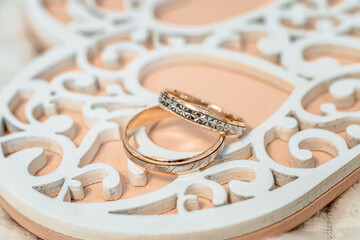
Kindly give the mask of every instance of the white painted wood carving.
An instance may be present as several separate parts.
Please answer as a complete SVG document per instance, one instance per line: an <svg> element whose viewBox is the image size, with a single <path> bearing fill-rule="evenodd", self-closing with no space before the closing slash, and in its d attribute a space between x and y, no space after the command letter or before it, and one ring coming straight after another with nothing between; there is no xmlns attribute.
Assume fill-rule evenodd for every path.
<svg viewBox="0 0 360 240"><path fill-rule="evenodd" d="M26 1L28 17L41 33L47 32L49 40L61 44L34 61L15 77L2 92L0 101L2 134L0 141L0 195L18 211L35 222L54 231L79 239L132 239L221 239L244 235L275 223L302 209L359 167L360 111L342 111L338 109L350 107L359 99L360 79L360 65L345 66L333 59L320 57L329 53L359 59L360 45L358 37L359 21L360 3L350 0L331 5L329 1L283 1L264 7L254 12L213 25L189 28L170 26L158 21L154 15L154 10L177 0L155 1L128 1L125 13L104 12L91 0L69 0L68 9L74 20L66 26L58 22L47 13L43 3L47 0ZM142 86L141 82L144 76L155 69L189 60L218 66L246 74L292 93L279 109L266 121L240 139L228 145L214 165L203 171L178 177L168 185L153 192L127 199L121 198L124 179L112 165L91 162L102 144L111 141L121 141L120 129L133 114L157 103L157 96ZM279 164L267 154L266 146L277 139L288 142L290 168ZM89 130L79 146L74 145L75 127L73 119L60 113L64 109L80 111ZM106 202L96 203L76 203L71 201L84 198L84 187L102 181L102 195ZM45 150L53 151L63 157L60 166L52 173L42 176L34 176L46 163ZM261 58L230 50L229 48L241 47L243 39L262 36L257 46ZM166 156L189 154L164 150L151 141L144 130L137 135L139 143ZM146 186L147 174L128 162L129 182L135 186ZM329 92L330 101L321 105L321 116L306 111L305 106L322 94ZM315 168L313 150L321 150L333 156L329 161ZM14 112L23 101L27 101L25 109L26 123L17 118ZM89 62L89 55L99 55L107 69L101 69ZM198 196L212 201L213 208L199 210ZM60 70L73 65L77 67L57 75ZM176 208L177 214L160 215ZM320 58L312 62L308 58L319 54ZM125 64L127 58L135 58L129 64ZM343 139L340 135L341 131L347 133ZM150 151L145 146L141 151ZM150 50L148 44L156 47ZM228 182L227 190L223 185Z"/></svg>

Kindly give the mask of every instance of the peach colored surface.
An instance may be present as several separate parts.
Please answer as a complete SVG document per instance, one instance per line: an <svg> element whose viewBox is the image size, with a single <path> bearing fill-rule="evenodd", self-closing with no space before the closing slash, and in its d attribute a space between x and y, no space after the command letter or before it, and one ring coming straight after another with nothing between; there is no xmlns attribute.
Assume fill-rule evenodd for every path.
<svg viewBox="0 0 360 240"><path fill-rule="evenodd" d="M249 1L237 0L228 0L224 1L218 0L192 0L188 1L179 1L178 3L170 4L165 4L158 8L155 14L162 22L170 24L188 26L193 26L204 25L217 22L251 12L260 7L268 4L275 1L271 0L253 0Z"/></svg>

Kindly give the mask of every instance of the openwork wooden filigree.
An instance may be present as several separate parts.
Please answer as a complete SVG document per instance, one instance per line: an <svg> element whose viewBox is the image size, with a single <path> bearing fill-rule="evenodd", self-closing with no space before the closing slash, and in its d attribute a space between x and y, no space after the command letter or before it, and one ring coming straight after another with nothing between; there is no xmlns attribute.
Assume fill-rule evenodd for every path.
<svg viewBox="0 0 360 240"><path fill-rule="evenodd" d="M284 1L267 6L252 13L212 25L188 28L167 25L157 20L154 12L178 0L154 1L128 1L124 12L106 11L90 0L69 0L66 8L72 19L66 26L48 13L46 5L50 0L26 1L29 18L38 30L48 34L48 40L63 43L33 62L10 83L1 95L1 126L0 195L23 215L51 230L82 239L94 239L100 235L107 239L129 238L139 235L147 239L167 239L179 237L220 239L238 236L266 227L287 217L303 208L359 167L360 112L350 108L358 101L360 85L360 66L348 63L359 58L360 46L358 38L360 4L356 1ZM203 171L178 177L168 185L153 192L126 199L121 198L123 186L127 180L110 164L92 162L102 144L112 141L121 141L120 129L133 114L157 103L157 95L144 88L141 82L146 75L159 68L189 61L215 65L250 76L291 93L289 97L269 119L240 139L228 145L214 165ZM144 128L135 135L142 152L149 154L155 153L168 158L188 156L195 153L169 151L152 142ZM288 167L275 162L267 152L267 146L278 139L288 142ZM81 204L71 201L84 199L84 187L102 181L102 195L106 202ZM64 109L80 112L88 131L80 144L73 143L76 133L74 119L61 113ZM46 164L45 151L55 152L62 157L60 166L49 175L35 176ZM148 175L128 161L127 166L129 182L135 186L146 186ZM257 43L258 56L252 56L240 51L248 39L260 39ZM317 167L313 151L324 151L332 156L331 160ZM310 104L324 94L329 94L328 102L323 102L316 113L307 109ZM199 196L212 202L213 208L199 211ZM25 101L24 120L14 114ZM92 62L90 57L96 57L103 64L102 68ZM160 215L176 208L176 214ZM342 62L333 58L334 56L346 59Z"/></svg>

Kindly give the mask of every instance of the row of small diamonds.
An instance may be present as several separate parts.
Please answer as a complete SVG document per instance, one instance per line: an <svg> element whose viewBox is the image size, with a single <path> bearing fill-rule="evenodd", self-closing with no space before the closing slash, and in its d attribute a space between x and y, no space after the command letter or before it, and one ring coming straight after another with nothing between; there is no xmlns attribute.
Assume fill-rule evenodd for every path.
<svg viewBox="0 0 360 240"><path fill-rule="evenodd" d="M201 124L223 132L238 136L242 135L244 129L241 127L237 126L215 119L200 112L195 111L184 106L162 94L160 94L158 101L161 104L176 113L190 120L197 122Z"/></svg>

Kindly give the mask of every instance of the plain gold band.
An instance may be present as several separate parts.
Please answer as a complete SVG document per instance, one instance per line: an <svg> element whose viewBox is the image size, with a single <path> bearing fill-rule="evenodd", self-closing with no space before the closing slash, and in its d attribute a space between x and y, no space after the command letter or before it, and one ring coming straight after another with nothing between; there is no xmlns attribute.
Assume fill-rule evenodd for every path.
<svg viewBox="0 0 360 240"><path fill-rule="evenodd" d="M203 168L207 166L216 159L223 149L225 137L221 134L216 142L216 143L206 150L201 153L188 158L180 159L166 159L155 157L148 157L138 152L129 142L131 136L139 129L160 120L168 118L174 118L175 116L165 111L158 106L155 106L147 109L139 113L132 118L127 125L123 133L123 141L125 152L128 158L138 166L147 171L159 174L167 174L178 175L193 172Z"/></svg>

